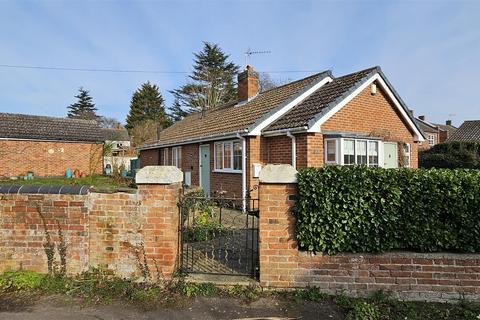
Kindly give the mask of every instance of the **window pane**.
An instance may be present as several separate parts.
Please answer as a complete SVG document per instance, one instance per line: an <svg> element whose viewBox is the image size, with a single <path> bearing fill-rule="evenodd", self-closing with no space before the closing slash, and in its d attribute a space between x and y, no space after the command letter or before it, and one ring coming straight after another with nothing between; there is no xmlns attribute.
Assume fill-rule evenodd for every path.
<svg viewBox="0 0 480 320"><path fill-rule="evenodd" d="M326 146L327 148L327 162L336 162L336 141L334 140L327 140Z"/></svg>
<svg viewBox="0 0 480 320"><path fill-rule="evenodd" d="M344 163L346 165L351 165L355 164L355 141L353 140L344 140L343 143Z"/></svg>
<svg viewBox="0 0 480 320"><path fill-rule="evenodd" d="M232 168L231 159L232 156L231 143L224 143L224 149L223 160L224 158L223 167L225 169L230 169Z"/></svg>
<svg viewBox="0 0 480 320"><path fill-rule="evenodd" d="M366 165L367 163L367 141L363 141L360 140L356 141L356 152L357 162L355 162L359 165Z"/></svg>
<svg viewBox="0 0 480 320"><path fill-rule="evenodd" d="M371 141L367 144L369 145L368 153L369 161L369 165L372 166L378 166L378 142Z"/></svg>
<svg viewBox="0 0 480 320"><path fill-rule="evenodd" d="M233 144L234 152L234 165L233 169L236 170L242 170L242 145L240 142L236 142Z"/></svg>
<svg viewBox="0 0 480 320"><path fill-rule="evenodd" d="M215 169L222 169L222 145L224 144L220 143L216 143L215 146Z"/></svg>

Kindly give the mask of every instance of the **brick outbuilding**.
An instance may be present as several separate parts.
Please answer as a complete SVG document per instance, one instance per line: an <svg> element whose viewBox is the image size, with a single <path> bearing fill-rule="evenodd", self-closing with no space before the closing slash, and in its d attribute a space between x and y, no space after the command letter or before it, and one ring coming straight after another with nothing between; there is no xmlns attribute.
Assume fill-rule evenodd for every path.
<svg viewBox="0 0 480 320"><path fill-rule="evenodd" d="M36 176L64 176L67 169L76 170L84 174L101 173L103 166L103 137L100 127L96 121L78 119L49 117L6 113L0 113L0 177L9 177L25 175L31 171Z"/></svg>
<svg viewBox="0 0 480 320"><path fill-rule="evenodd" d="M258 175L261 167L267 164L292 164L295 168L306 167L319 167L327 164L346 165L365 165L389 168L406 167L416 168L418 163L418 144L426 140L423 133L400 97L378 66L335 78L329 70L262 92L259 86L258 75L250 65L238 77L238 100L200 113L192 114L160 133L159 141L140 147L140 166L159 164L175 165L185 173L185 183L202 187L207 194L226 193L232 196L245 198L258 183Z"/></svg>

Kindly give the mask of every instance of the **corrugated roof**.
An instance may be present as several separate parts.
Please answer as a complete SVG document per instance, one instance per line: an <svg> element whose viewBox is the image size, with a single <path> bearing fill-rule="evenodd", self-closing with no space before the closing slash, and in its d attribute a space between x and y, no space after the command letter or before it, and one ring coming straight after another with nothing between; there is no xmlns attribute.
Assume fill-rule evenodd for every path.
<svg viewBox="0 0 480 320"><path fill-rule="evenodd" d="M465 141L480 142L480 120L470 120L464 122L452 135L452 136L447 139L448 142L455 141Z"/></svg>
<svg viewBox="0 0 480 320"><path fill-rule="evenodd" d="M289 102L309 88L331 74L329 70L260 93L254 98L246 103L241 103L233 102L207 111L203 113L195 113L188 116L160 133L160 141L145 147L174 143L207 136L212 136L218 134L241 132L247 129L260 118L278 107Z"/></svg>
<svg viewBox="0 0 480 320"><path fill-rule="evenodd" d="M333 81L324 85L303 101L293 108L264 130L265 131L271 131L294 128L298 128L307 126L310 120L314 119L319 114L335 105L340 101L337 100L342 100L358 87L362 81L370 77L373 73L377 71L377 67L371 68L333 79Z"/></svg>
<svg viewBox="0 0 480 320"><path fill-rule="evenodd" d="M0 113L0 139L15 139L38 140L73 141L96 142L101 142L105 139L97 122L93 120L87 120L67 118L61 118L42 116L6 113Z"/></svg>

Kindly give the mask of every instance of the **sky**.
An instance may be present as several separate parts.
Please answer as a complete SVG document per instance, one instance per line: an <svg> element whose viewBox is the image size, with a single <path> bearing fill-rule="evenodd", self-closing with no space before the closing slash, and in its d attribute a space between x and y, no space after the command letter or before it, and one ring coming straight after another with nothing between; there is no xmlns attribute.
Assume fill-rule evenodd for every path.
<svg viewBox="0 0 480 320"><path fill-rule="evenodd" d="M399 94L416 115L426 115L427 121L441 123L450 118L456 126L469 119L480 119L480 1L296 1L270 0L248 1L123 1L73 1L48 1L0 0L0 65L92 69L160 71L155 73L136 73L69 71L0 67L0 112L6 112L58 116L65 116L69 104L73 103L80 86L90 91L100 115L113 117L124 123L132 94L143 82L150 81L159 86L168 106L173 101L169 91L185 83L192 68L193 53L202 50L203 41L218 43L234 63L245 67L244 52L248 49L271 52L251 56L250 63L260 72L270 72L272 78L282 81L299 79L312 73L328 69L338 76L376 65L380 66Z"/></svg>

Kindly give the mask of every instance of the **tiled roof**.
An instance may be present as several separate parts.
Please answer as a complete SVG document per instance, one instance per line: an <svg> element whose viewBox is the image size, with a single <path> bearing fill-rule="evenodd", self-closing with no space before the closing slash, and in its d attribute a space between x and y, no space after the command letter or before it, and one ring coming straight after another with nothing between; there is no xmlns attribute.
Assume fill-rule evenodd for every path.
<svg viewBox="0 0 480 320"><path fill-rule="evenodd" d="M452 134L459 128L454 127L453 125L439 124L432 124L438 127L442 130L444 131L448 131L451 135Z"/></svg>
<svg viewBox="0 0 480 320"><path fill-rule="evenodd" d="M97 122L92 120L86 120L66 118L60 118L41 116L18 114L4 113L0 113L0 139L15 139L38 140L72 141L99 142L103 141L103 135Z"/></svg>
<svg viewBox="0 0 480 320"><path fill-rule="evenodd" d="M417 118L415 118L415 122L419 128L420 127L424 132L432 132L436 133L438 130L437 126L432 124L428 123L427 122Z"/></svg>
<svg viewBox="0 0 480 320"><path fill-rule="evenodd" d="M368 79L371 74L377 71L378 67L374 67L333 79L333 81L324 85L299 104L293 108L263 131L272 131L293 128L298 128L307 126L310 120L314 118L320 113L325 112L335 105L342 99L347 96L361 84L362 80Z"/></svg>
<svg viewBox="0 0 480 320"><path fill-rule="evenodd" d="M127 130L123 128L119 129L115 128L101 128L102 132L105 141L130 141L130 138Z"/></svg>
<svg viewBox="0 0 480 320"><path fill-rule="evenodd" d="M260 93L254 98L246 103L238 103L234 102L206 111L203 115L200 113L195 113L188 116L160 133L160 143L151 144L150 146L180 142L197 138L227 133L241 132L247 129L261 117L279 107L289 102L309 88L326 77L330 76L330 72L326 71Z"/></svg>
<svg viewBox="0 0 480 320"><path fill-rule="evenodd" d="M469 141L480 142L480 120L469 120L471 121L466 121L454 132L452 136L447 139L448 142L455 141Z"/></svg>

